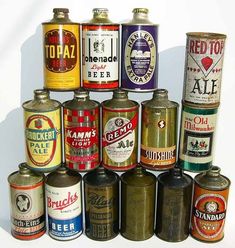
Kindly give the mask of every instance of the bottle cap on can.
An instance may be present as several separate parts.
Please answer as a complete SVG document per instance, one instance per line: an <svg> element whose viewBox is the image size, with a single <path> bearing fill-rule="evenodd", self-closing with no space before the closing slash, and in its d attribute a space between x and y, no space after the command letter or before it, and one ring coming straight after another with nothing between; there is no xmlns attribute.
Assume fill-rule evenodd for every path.
<svg viewBox="0 0 235 248"><path fill-rule="evenodd" d="M69 9L67 8L54 8L53 11L53 13L59 13L60 12L65 13L69 13Z"/></svg>
<svg viewBox="0 0 235 248"><path fill-rule="evenodd" d="M44 89L38 89L34 90L34 99L37 100L44 100L49 99L49 95L50 95L49 91Z"/></svg>
<svg viewBox="0 0 235 248"><path fill-rule="evenodd" d="M134 8L132 12L135 14L136 12L136 14L139 13L148 14L149 10L146 8Z"/></svg>
<svg viewBox="0 0 235 248"><path fill-rule="evenodd" d="M89 92L83 88L80 88L74 91L74 97L76 98L80 98L78 99L83 98L87 98L89 96Z"/></svg>
<svg viewBox="0 0 235 248"><path fill-rule="evenodd" d="M113 98L120 99L127 99L128 97L128 93L126 91L119 89L118 89L114 91L113 94Z"/></svg>

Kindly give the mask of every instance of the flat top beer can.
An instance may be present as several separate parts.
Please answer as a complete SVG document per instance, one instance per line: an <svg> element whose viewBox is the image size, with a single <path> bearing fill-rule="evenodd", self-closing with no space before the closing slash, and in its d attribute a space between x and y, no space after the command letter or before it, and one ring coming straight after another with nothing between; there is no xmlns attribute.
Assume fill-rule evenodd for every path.
<svg viewBox="0 0 235 248"><path fill-rule="evenodd" d="M168 100L168 94L167 90L163 89L158 89L153 93L153 99L142 102L142 118L141 141L141 153L140 160L143 167L154 170L163 170L168 169L173 167L176 161L177 128L178 107L178 103Z"/></svg>
<svg viewBox="0 0 235 248"><path fill-rule="evenodd" d="M144 8L136 8L132 11L134 12L133 18L130 22L122 24L122 43L121 78L121 87L126 90L133 91L152 91L157 88L158 80L158 25L154 24L148 20L148 9Z"/></svg>
<svg viewBox="0 0 235 248"><path fill-rule="evenodd" d="M26 150L26 163L29 168L35 170L43 172L49 172L60 166L62 160L61 141L61 105L58 101L50 99L49 95L49 91L45 90L38 89L34 91L34 99L23 103L24 113L25 144Z"/></svg>
<svg viewBox="0 0 235 248"><path fill-rule="evenodd" d="M63 8L53 8L54 17L51 21L42 23L43 30L44 72L44 88L51 90L58 91L67 91L76 89L80 87L80 47L79 24L70 21L68 14L70 10Z"/></svg>
<svg viewBox="0 0 235 248"><path fill-rule="evenodd" d="M90 100L89 96L89 92L81 88L74 92L74 99L67 101L63 104L64 133L65 151L66 165L71 169L82 171L87 171L96 168L99 164L100 160L99 137L99 131L100 105L97 101Z"/></svg>
<svg viewBox="0 0 235 248"><path fill-rule="evenodd" d="M184 88L183 99L186 103L190 103L202 105L219 105L220 99L221 85L225 45L226 35L222 34L212 33L207 33L193 32L191 33L187 33L186 58L185 67Z"/></svg>
<svg viewBox="0 0 235 248"><path fill-rule="evenodd" d="M108 9L102 8L94 8L93 11L93 19L88 22L82 24L82 68L83 72L82 75L83 87L91 90L98 91L103 91L112 90L118 88L119 84L119 24L115 24L110 21L108 17Z"/></svg>
<svg viewBox="0 0 235 248"><path fill-rule="evenodd" d="M102 102L102 151L103 167L114 170L123 171L133 168L137 165L138 147L138 117L139 105L138 103L128 99L127 92L120 89L114 91L112 99Z"/></svg>
<svg viewBox="0 0 235 248"><path fill-rule="evenodd" d="M224 227L226 215L230 181L228 178L220 174L220 169L218 166L214 166L206 172L197 175L194 180L194 187L193 206L191 224L191 233L192 237L198 240L205 242L216 242L221 240L224 236Z"/></svg>
<svg viewBox="0 0 235 248"><path fill-rule="evenodd" d="M10 189L10 201L11 223L11 232L14 237L21 240L30 240L38 238L42 236L46 231L45 205L44 190L44 175L34 172L30 170L26 167L25 163L19 164L19 170L9 175L8 180L9 185Z"/></svg>
<svg viewBox="0 0 235 248"><path fill-rule="evenodd" d="M45 185L45 189L47 202L48 224L48 232L51 237L57 240L65 241L74 239L81 235L83 229L82 220L82 201L81 182L82 178L80 174L73 170L68 169L63 165L55 171L50 173L46 178Z"/></svg>
<svg viewBox="0 0 235 248"><path fill-rule="evenodd" d="M104 168L101 166L97 168L97 169L87 173L84 177L85 206L86 228L86 235L90 238L96 240L102 241L109 240L117 236L119 232L119 176L115 173Z"/></svg>

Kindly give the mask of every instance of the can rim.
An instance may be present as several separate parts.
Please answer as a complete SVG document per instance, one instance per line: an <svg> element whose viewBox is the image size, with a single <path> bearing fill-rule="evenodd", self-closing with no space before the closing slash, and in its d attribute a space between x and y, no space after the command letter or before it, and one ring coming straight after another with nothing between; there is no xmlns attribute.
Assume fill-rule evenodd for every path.
<svg viewBox="0 0 235 248"><path fill-rule="evenodd" d="M213 39L225 38L228 36L225 34L220 33L206 32L188 32L186 33L187 37L196 37L200 38Z"/></svg>

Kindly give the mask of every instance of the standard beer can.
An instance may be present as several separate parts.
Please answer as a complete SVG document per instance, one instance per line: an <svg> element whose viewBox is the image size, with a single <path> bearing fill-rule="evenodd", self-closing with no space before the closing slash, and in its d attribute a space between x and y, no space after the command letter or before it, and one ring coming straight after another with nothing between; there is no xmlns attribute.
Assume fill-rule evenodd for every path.
<svg viewBox="0 0 235 248"><path fill-rule="evenodd" d="M92 239L102 241L109 240L117 236L119 232L119 176L115 173L104 168L101 166L97 168L97 169L87 173L84 177L85 212L86 222L86 227L85 231L87 236Z"/></svg>
<svg viewBox="0 0 235 248"><path fill-rule="evenodd" d="M223 66L223 62L225 46L226 35L222 34L213 33L209 33L191 32L193 33L187 33L186 57L185 68L184 88L183 99L185 102L202 105L219 105L220 100L221 84Z"/></svg>
<svg viewBox="0 0 235 248"><path fill-rule="evenodd" d="M9 185L10 189L10 201L11 223L11 232L14 237L21 240L30 240L38 238L42 236L46 231L45 205L44 190L44 175L34 172L30 170L26 167L25 163L19 164L19 170L9 175L8 180Z"/></svg>
<svg viewBox="0 0 235 248"><path fill-rule="evenodd" d="M45 90L38 89L34 91L34 99L23 103L22 107L24 108L24 120L25 138L26 156L26 160L27 166L31 169L43 172L49 172L60 166L62 161L61 140L61 105L58 101L51 99L50 100L49 91Z"/></svg>
<svg viewBox="0 0 235 248"><path fill-rule="evenodd" d="M87 88L87 89L99 91L100 90L112 90L119 87L119 24L115 24L110 21L108 17L108 10L104 8L94 8L93 11L93 19L88 22L82 24L82 69L83 87Z"/></svg>
<svg viewBox="0 0 235 248"><path fill-rule="evenodd" d="M74 92L74 99L67 101L63 104L64 133L65 152L66 164L69 168L81 171L85 171L90 170L96 168L99 164L100 160L99 137L100 137L99 132L100 105L97 101L90 100L89 96L89 92L81 88L75 91Z"/></svg>
<svg viewBox="0 0 235 248"><path fill-rule="evenodd" d="M67 91L77 89L80 85L80 47L79 24L70 21L68 14L69 10L65 8L53 8L54 16L51 21L42 23L43 31L43 45L44 67L44 88L51 90L60 91Z"/></svg>
<svg viewBox="0 0 235 248"><path fill-rule="evenodd" d="M130 22L122 24L122 58L121 63L121 88L131 91L152 91L157 88L158 80L158 25L154 24L148 20L148 9L144 8L136 8L132 11L134 12L133 18Z"/></svg>
<svg viewBox="0 0 235 248"><path fill-rule="evenodd" d="M140 160L143 167L154 170L163 170L168 169L173 167L176 161L177 128L178 108L178 103L168 100L168 91L164 89L158 89L153 93L153 99L142 102L142 117L141 140L141 151Z"/></svg>
<svg viewBox="0 0 235 248"><path fill-rule="evenodd" d="M127 170L132 168L137 165L138 146L138 115L139 105L138 103L128 99L127 92L119 89L114 91L112 99L102 102L102 152L103 166L106 168L121 171Z"/></svg>
<svg viewBox="0 0 235 248"><path fill-rule="evenodd" d="M201 241L208 242L216 242L221 240L224 236L224 227L227 208L228 195L229 193L230 180L226 177L220 174L220 168L214 165L211 169L206 172L200 174L195 177L194 182L195 182L194 189L193 206L191 224L191 233L192 237Z"/></svg>
<svg viewBox="0 0 235 248"><path fill-rule="evenodd" d="M78 172L69 169L64 166L60 166L56 171L50 173L46 178L46 182L45 187L47 203L48 223L48 232L51 237L57 240L65 241L74 239L81 235L83 229L82 218L82 200L81 183L82 177Z"/></svg>

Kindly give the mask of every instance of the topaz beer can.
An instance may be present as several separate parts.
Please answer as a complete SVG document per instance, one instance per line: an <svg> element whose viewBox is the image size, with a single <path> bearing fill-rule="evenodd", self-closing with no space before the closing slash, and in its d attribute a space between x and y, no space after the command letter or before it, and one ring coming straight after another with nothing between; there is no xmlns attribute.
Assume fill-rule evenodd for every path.
<svg viewBox="0 0 235 248"><path fill-rule="evenodd" d="M69 10L65 8L53 8L54 16L51 21L42 23L43 30L44 72L44 88L51 90L60 91L65 91L77 89L80 85L80 47L79 24L70 21L68 14Z"/></svg>

